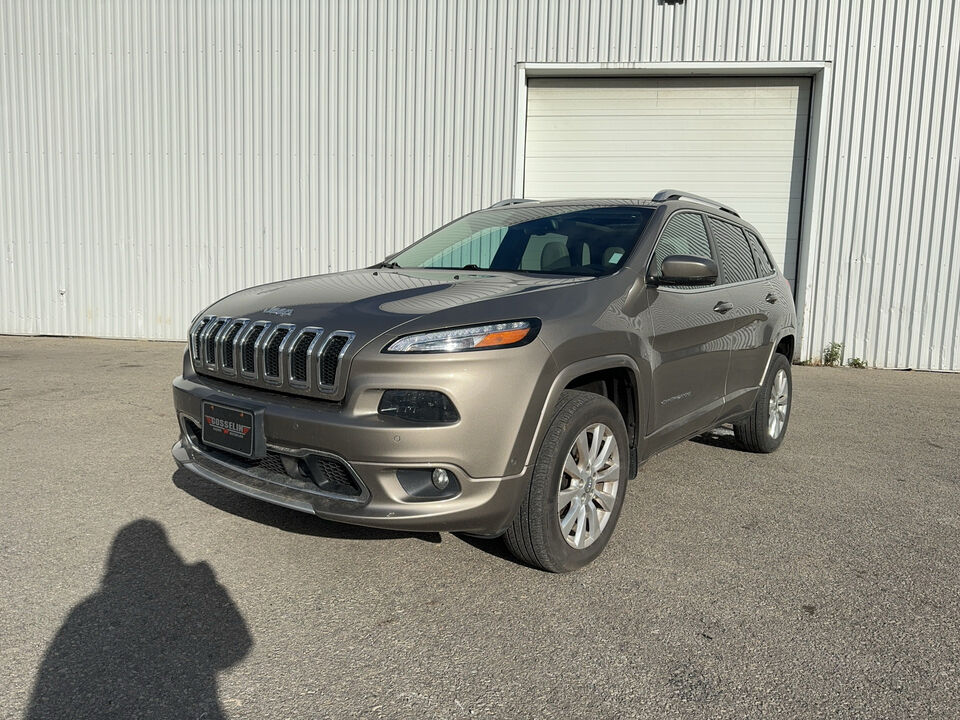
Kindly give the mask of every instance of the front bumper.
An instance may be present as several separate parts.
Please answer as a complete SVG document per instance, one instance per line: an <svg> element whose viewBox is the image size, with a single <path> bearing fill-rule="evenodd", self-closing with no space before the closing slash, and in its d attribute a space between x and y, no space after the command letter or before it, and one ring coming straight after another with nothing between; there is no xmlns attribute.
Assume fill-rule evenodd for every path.
<svg viewBox="0 0 960 720"><path fill-rule="evenodd" d="M528 472L497 478L472 478L462 466L431 455L419 461L357 458L358 453L382 442L382 430L370 429L349 422L337 423L338 413L325 411L312 412L300 402L258 393L239 393L181 377L174 382L174 399L182 435L171 451L179 466L219 485L259 499L335 521L384 528L413 531L459 531L488 536L500 535L512 521L528 482ZM198 428L203 400L263 409L267 450L273 458L296 458L318 453L343 465L356 486L356 493L328 492L307 479L278 465L271 469L205 446L192 428ZM453 497L437 500L412 497L398 480L397 471L440 467L455 475L460 489ZM304 447L303 438L325 438L324 447ZM283 428L296 429L292 437Z"/></svg>

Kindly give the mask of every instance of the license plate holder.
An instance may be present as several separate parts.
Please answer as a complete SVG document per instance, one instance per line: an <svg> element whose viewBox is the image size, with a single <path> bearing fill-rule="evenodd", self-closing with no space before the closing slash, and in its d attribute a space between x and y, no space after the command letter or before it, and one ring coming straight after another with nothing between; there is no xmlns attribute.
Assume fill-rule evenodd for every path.
<svg viewBox="0 0 960 720"><path fill-rule="evenodd" d="M201 438L204 444L248 458L262 457L264 453L264 442L262 430L262 416L258 411L239 408L217 402L202 401L202 429Z"/></svg>

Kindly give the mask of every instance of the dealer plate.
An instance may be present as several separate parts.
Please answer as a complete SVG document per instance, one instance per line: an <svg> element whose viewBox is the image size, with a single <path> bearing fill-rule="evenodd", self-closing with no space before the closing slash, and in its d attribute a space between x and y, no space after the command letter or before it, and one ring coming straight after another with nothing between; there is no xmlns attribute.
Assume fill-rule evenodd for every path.
<svg viewBox="0 0 960 720"><path fill-rule="evenodd" d="M253 412L219 404L203 401L202 439L205 444L247 457L253 457L255 445L255 424Z"/></svg>

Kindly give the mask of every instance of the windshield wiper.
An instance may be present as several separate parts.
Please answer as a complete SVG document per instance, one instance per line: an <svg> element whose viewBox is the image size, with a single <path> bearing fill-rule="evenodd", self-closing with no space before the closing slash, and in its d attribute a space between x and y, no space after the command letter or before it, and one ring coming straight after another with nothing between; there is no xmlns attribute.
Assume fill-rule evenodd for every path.
<svg viewBox="0 0 960 720"><path fill-rule="evenodd" d="M463 266L459 269L466 270L481 270L480 266L476 264L468 264Z"/></svg>
<svg viewBox="0 0 960 720"><path fill-rule="evenodd" d="M401 267L397 262L393 261L383 261L374 267L380 268L387 269L400 269Z"/></svg>

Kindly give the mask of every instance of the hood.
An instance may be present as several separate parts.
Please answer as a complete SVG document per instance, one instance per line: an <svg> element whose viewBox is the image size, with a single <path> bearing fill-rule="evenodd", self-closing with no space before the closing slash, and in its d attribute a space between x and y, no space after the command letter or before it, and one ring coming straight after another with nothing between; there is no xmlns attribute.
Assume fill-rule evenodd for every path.
<svg viewBox="0 0 960 720"><path fill-rule="evenodd" d="M587 278L541 277L507 273L489 273L465 271L364 269L355 271L288 280L239 291L213 304L204 314L293 324L298 327L316 326L328 331L344 330L356 333L355 350L387 331L423 316L493 299L519 296L559 286L580 283Z"/></svg>

